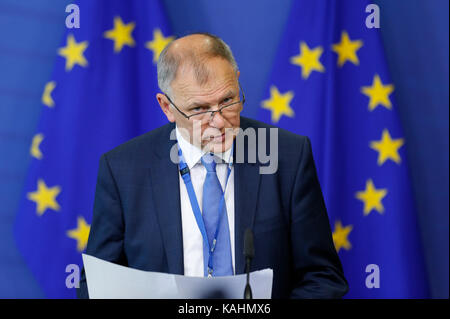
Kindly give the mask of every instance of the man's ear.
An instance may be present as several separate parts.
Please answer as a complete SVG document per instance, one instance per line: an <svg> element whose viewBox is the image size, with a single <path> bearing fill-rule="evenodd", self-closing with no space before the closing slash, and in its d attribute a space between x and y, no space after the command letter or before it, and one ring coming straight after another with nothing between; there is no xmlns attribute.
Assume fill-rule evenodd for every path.
<svg viewBox="0 0 450 319"><path fill-rule="evenodd" d="M175 122L175 117L172 111L174 110L170 107L170 103L169 101L165 95L161 93L157 93L156 96L158 102L162 110L170 122Z"/></svg>

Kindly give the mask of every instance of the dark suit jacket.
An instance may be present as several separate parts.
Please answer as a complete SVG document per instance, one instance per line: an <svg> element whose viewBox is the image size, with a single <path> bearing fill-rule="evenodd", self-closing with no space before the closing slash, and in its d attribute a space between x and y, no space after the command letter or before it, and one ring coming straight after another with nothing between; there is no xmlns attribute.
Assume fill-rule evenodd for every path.
<svg viewBox="0 0 450 319"><path fill-rule="evenodd" d="M333 244L330 226L316 171L308 138L278 129L278 171L274 174L261 175L259 169L263 164L259 162L251 163L245 157L245 163L234 163L235 207L235 267L237 275L244 272L243 241L245 228L252 227L254 234L255 256L252 262L252 271L271 267L274 272L272 298L340 298L347 292L348 288L341 264ZM103 155L100 162L92 223L86 253L105 260L142 270L179 274L184 273L178 166L170 160L169 151L176 141L170 140L169 136L175 125L171 123L136 138ZM256 129L273 127L257 121L241 117L241 127L244 131L250 127ZM78 297L88 297L85 274L83 269L78 293ZM246 143L249 148L260 147ZM267 154L270 148L266 145Z"/></svg>

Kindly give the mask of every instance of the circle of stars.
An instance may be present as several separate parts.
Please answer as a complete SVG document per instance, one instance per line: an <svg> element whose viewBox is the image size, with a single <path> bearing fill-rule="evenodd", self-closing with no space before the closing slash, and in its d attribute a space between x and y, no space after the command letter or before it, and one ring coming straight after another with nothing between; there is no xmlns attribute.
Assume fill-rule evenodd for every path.
<svg viewBox="0 0 450 319"><path fill-rule="evenodd" d="M300 41L298 54L291 57L289 63L295 67L300 67L301 71L300 79L304 81L309 80L314 73L322 74L327 71L321 61L324 50L322 46L313 47L304 41ZM295 113L291 103L295 97L294 91L281 92L273 83L270 87L270 97L261 102L261 107L271 111L271 121L277 124L284 116L288 119L294 119ZM331 51L336 54L336 63L338 68L344 68L348 64L356 67L360 65L358 51L365 45L361 39L352 39L347 31L343 30L340 35L340 41L331 45ZM384 83L379 75L375 74L370 85L360 87L360 93L368 97L368 109L370 113L380 106L384 107L387 111L393 109L390 97L394 90L394 85ZM373 140L369 142L369 147L378 153L377 165L381 166L390 160L398 165L402 162L398 151L404 144L404 138L393 138L386 127L382 132L380 140ZM355 198L363 203L363 216L368 216L373 210L382 215L385 211L383 200L388 194L387 188L376 188L373 179L369 178L366 182L365 189L355 192ZM343 225L341 220L337 220L334 226L333 239L337 252L343 249L348 250L352 247L348 238L353 229L353 225Z"/></svg>

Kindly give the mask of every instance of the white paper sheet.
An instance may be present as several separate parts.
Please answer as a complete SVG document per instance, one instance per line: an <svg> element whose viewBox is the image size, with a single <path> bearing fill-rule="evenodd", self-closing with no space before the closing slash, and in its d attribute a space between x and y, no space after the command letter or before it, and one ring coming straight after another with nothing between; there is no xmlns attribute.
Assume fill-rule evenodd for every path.
<svg viewBox="0 0 450 319"><path fill-rule="evenodd" d="M206 277L189 277L163 273L143 271L122 266L99 259L95 257L84 254L82 256L86 274L89 297L93 299L198 299L211 298L242 299L246 282L246 274L241 275L208 278ZM273 273L272 269L265 269L250 273L250 283L254 299L271 299Z"/></svg>

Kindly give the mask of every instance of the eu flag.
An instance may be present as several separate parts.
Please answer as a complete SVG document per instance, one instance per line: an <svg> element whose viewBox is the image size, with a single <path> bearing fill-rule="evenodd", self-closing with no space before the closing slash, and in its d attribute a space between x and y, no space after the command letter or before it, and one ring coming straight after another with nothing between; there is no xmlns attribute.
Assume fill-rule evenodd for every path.
<svg viewBox="0 0 450 319"><path fill-rule="evenodd" d="M310 137L317 168L330 220L334 243L343 264L345 275L349 282L348 298L427 298L427 287L412 192L410 184L406 150L409 146L403 135L394 96L395 86L390 79L384 55L379 29L375 28L377 21L377 8L370 6L364 1L305 0L293 2L291 11L259 113L261 120Z"/></svg>
<svg viewBox="0 0 450 319"><path fill-rule="evenodd" d="M81 269L81 254L85 249L90 228L98 164L101 154L134 137L162 125L164 120L155 97L157 90L156 61L163 48L172 40L162 6L158 1L93 1L78 1L80 23L79 28L68 29L55 55L56 61L52 77L43 90L41 120L30 147L31 164L24 187L23 199L18 212L15 227L15 235L18 247L47 297L52 298L73 298L76 294L71 276L75 274L76 265Z"/></svg>

